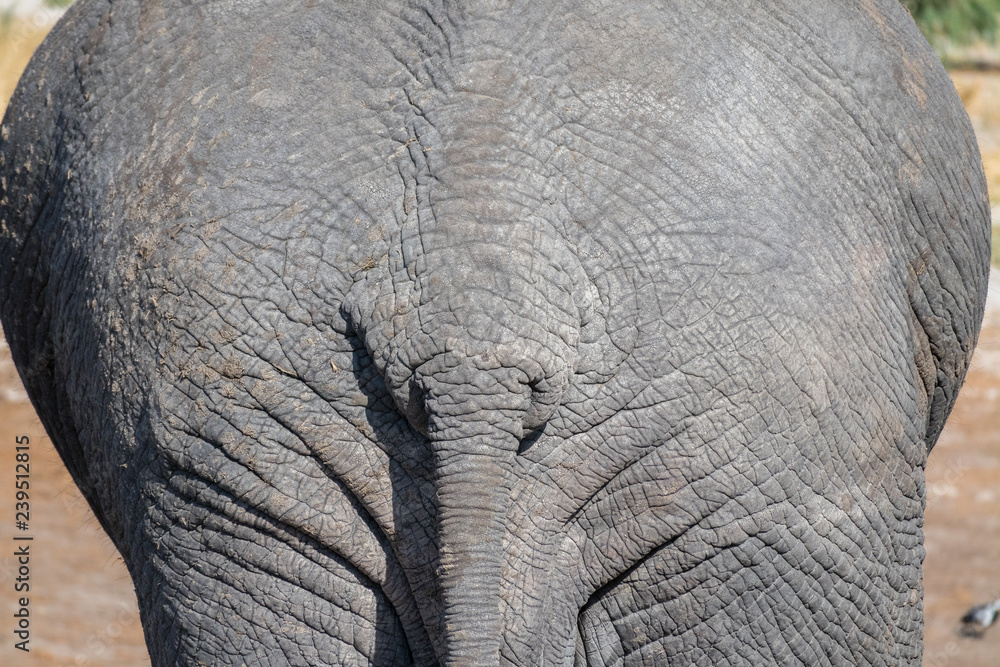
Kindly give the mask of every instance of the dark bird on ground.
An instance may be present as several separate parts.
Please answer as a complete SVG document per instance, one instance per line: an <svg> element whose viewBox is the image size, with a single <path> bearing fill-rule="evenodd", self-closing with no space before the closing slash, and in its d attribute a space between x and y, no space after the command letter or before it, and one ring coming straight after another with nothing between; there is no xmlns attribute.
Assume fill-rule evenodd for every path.
<svg viewBox="0 0 1000 667"><path fill-rule="evenodd" d="M960 631L964 636L980 636L984 630L990 626L995 622L1000 611L1000 599L988 603L972 607L962 618L963 625Z"/></svg>

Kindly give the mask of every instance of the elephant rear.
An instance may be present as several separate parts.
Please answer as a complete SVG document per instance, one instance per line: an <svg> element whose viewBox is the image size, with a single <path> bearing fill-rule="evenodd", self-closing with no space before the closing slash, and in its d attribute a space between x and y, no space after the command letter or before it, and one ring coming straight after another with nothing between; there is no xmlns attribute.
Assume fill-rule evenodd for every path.
<svg viewBox="0 0 1000 667"><path fill-rule="evenodd" d="M900 5L894 1L794 2L590 5L555 2L290 2L231 6L163 1L127 4L80 0L38 51L8 111L0 137L0 317L27 390L66 465L130 568L153 664L597 665L604 664L918 664L921 656L923 468L964 378L982 317L989 263L989 206L974 136L949 79Z"/></svg>

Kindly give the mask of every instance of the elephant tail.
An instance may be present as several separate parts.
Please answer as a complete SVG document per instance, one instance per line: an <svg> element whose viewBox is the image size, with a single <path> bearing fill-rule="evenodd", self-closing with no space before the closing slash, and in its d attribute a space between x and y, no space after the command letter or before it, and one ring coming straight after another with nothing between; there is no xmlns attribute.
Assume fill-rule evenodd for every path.
<svg viewBox="0 0 1000 667"><path fill-rule="evenodd" d="M352 323L383 377L399 411L414 429L427 437L435 471L437 560L435 575L440 590L443 616L429 632L438 639L437 653L443 665L482 666L499 664L501 643L506 629L502 611L504 547L519 446L527 433L544 425L560 404L574 372L577 328L567 326L561 335L542 325L554 318L543 313L512 316L510 303L531 303L530 299L503 299L494 293L467 287L447 300L453 308L428 315L400 300L390 281L371 280L359 283L346 304ZM468 296L465 309L454 308L461 298ZM448 312L459 315L449 321Z"/></svg>
<svg viewBox="0 0 1000 667"><path fill-rule="evenodd" d="M439 557L437 575L443 598L443 661L445 665L482 666L498 664L501 638L504 630L501 593L504 538L514 476L514 462L523 433L523 419L530 403L530 391L514 369L484 369L469 361L453 359L442 368L418 370L419 383L423 386L428 432L436 465Z"/></svg>
<svg viewBox="0 0 1000 667"><path fill-rule="evenodd" d="M517 483L518 451L526 433L542 427L558 410L576 372L583 324L600 322L590 315L597 292L570 248L538 217L513 205L505 190L493 192L489 179L467 183L458 179L440 187L432 212L419 217L420 225L401 236L398 248L391 248L376 265L366 267L348 292L342 309L383 378L397 408L415 430L427 437L433 458L438 559L435 575L441 597L441 616L425 619L443 665L481 666L498 664L505 631L502 571L511 495Z"/></svg>

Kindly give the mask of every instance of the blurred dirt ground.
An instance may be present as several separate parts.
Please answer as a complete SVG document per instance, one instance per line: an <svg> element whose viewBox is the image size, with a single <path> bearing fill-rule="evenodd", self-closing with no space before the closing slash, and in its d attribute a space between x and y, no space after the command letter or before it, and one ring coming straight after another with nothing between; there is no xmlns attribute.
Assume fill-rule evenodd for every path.
<svg viewBox="0 0 1000 667"><path fill-rule="evenodd" d="M133 589L123 562L89 510L49 442L22 389L5 343L0 340L0 620L0 656L0 665L35 667L134 666L148 665ZM925 666L994 666L1000 663L1000 627L991 628L977 639L958 635L959 618L970 606L1000 597L1000 317L1000 275L994 274L984 328L968 379L946 429L930 458L927 471L925 594ZM1000 204L1000 72L955 72L951 73L977 131L994 205ZM45 28L22 20L0 21L0 113L31 53L44 36ZM12 614L16 611L14 533L31 535L30 654L14 650ZM31 529L24 534L14 528L15 437L25 435L30 437Z"/></svg>

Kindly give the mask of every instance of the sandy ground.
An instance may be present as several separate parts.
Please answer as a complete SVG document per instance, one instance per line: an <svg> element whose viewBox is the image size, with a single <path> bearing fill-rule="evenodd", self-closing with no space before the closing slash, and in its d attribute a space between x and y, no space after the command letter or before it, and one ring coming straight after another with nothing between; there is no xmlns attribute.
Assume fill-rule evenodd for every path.
<svg viewBox="0 0 1000 667"><path fill-rule="evenodd" d="M49 667L98 665L130 667L148 665L133 589L122 560L102 531L59 460L24 395L5 344L0 341L0 665ZM1000 276L994 275L985 325L966 385L948 425L930 459L927 472L925 595L925 664L933 667L995 665L1000 663L1000 626L976 638L963 637L957 632L961 615L972 605L1000 597L1000 377ZM992 192L1000 196L1000 74L961 72L952 75L976 127ZM0 105L4 104L28 56L45 31L21 20L0 30ZM14 616L20 595L14 592L19 567L13 554L16 547L30 543L29 606L30 654L14 649ZM27 532L15 529L15 437L30 438L30 520ZM32 541L15 542L14 536L32 536Z"/></svg>

